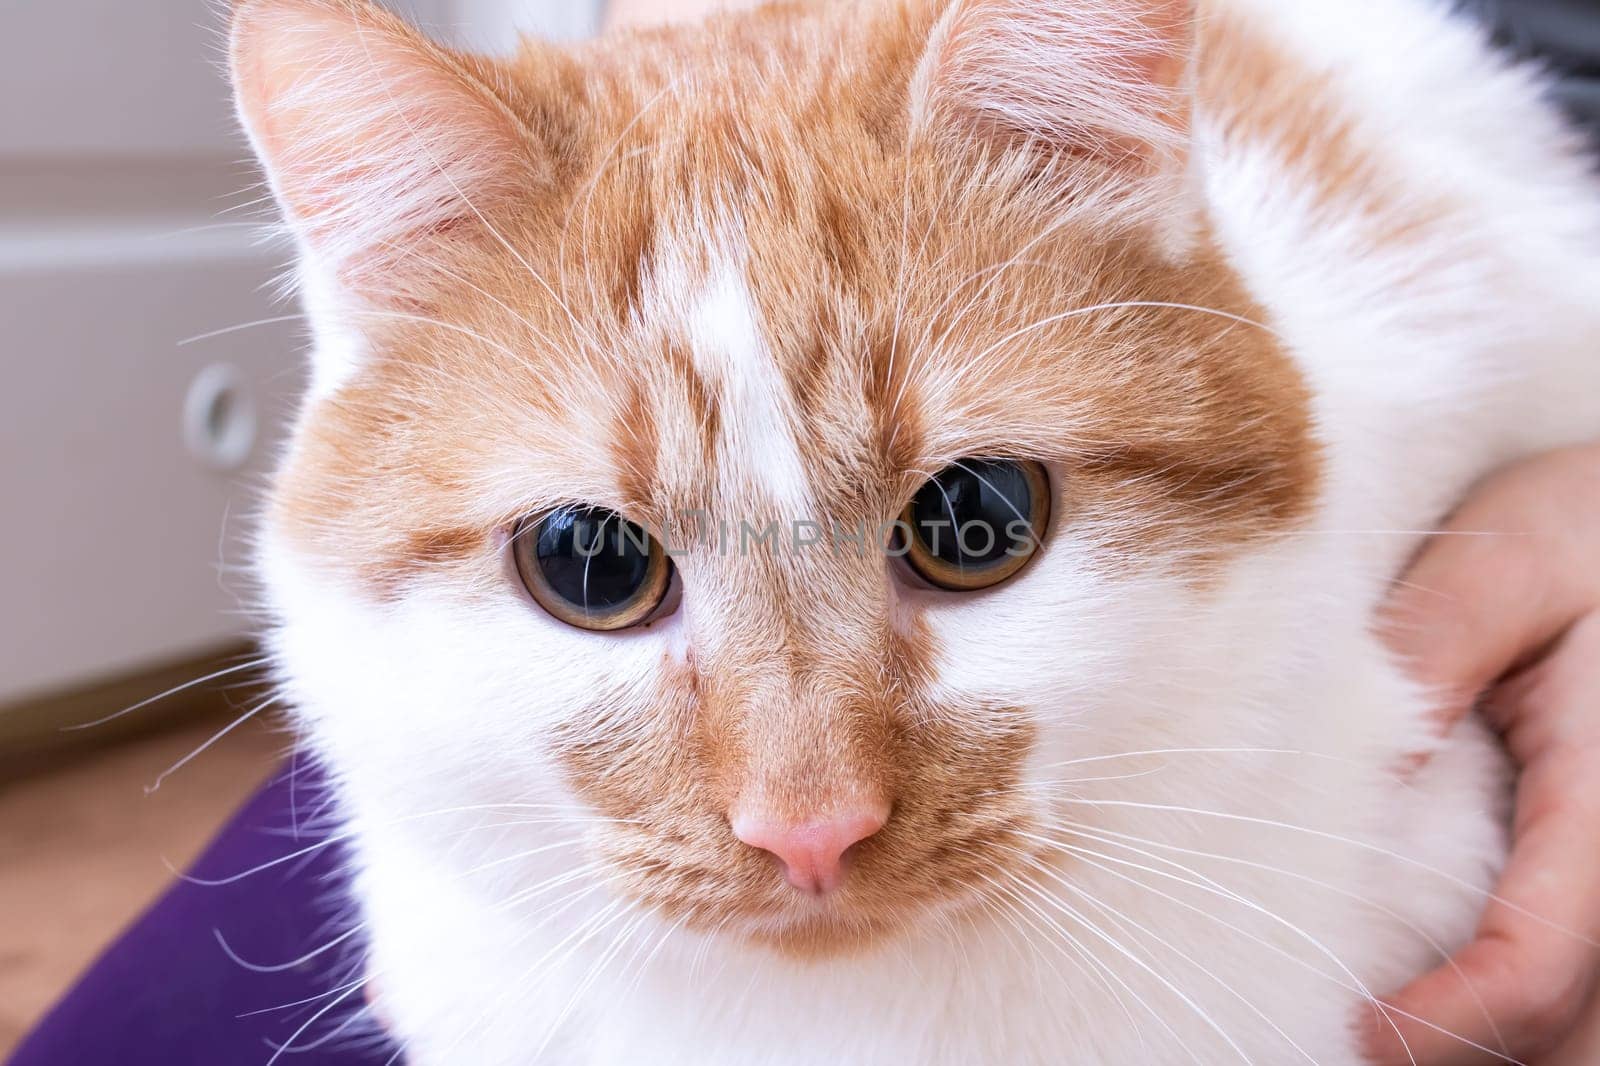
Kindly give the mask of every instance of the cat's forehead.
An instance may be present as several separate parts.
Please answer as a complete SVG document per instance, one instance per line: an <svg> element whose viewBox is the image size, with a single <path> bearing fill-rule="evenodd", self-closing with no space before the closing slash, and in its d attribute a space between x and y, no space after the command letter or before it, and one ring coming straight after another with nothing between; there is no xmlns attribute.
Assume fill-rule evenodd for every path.
<svg viewBox="0 0 1600 1066"><path fill-rule="evenodd" d="M994 168L930 142L908 147L903 126L905 61L890 75L833 67L810 35L812 53L797 59L766 43L718 63L676 44L620 58L590 86L592 127L551 187L495 219L497 239L461 249L444 296L384 332L371 365L312 415L278 493L282 513L322 550L362 556L387 575L473 555L496 527L553 505L597 503L653 524L673 512L706 511L723 518L887 520L926 477L965 457L1035 459L1055 464L1123 530L1182 523L1191 541L1293 519L1311 496L1316 465L1304 384L1237 277L1203 237L1180 264L1153 243L1108 226L1096 197L1031 183L1022 160ZM770 71L802 71L774 98ZM852 90L876 77L900 80L877 94Z"/></svg>
<svg viewBox="0 0 1600 1066"><path fill-rule="evenodd" d="M811 467L802 444L803 424L793 382L780 361L750 280L749 251L744 234L733 224L711 229L709 243L692 259L683 248L668 244L650 274L637 319L641 329L681 341L686 359L657 363L661 371L682 376L680 387L704 397L703 407L654 403L660 461L644 489L659 502L669 503L672 492L692 493L709 506L724 506L731 500L759 501L801 515L809 515L818 507ZM702 446L675 454L670 442L699 434ZM836 453L848 454L850 441L829 441ZM835 398L841 405L865 400L845 394Z"/></svg>
<svg viewBox="0 0 1600 1066"><path fill-rule="evenodd" d="M603 235L628 233L628 226L591 224L590 245L566 264L527 251L482 259L432 319L391 333L382 358L312 416L278 494L285 516L322 550L350 556L383 580L476 554L495 528L547 507L584 502L611 507L651 525L695 512L760 523L820 519L850 527L889 520L922 481L955 460L984 457L1046 460L1080 483L1072 489L1122 531L1166 526L1188 541L1223 540L1303 514L1316 468L1303 383L1231 273L1203 262L1173 268L1148 249L1107 244L1090 230L1020 220L976 191L961 203L914 191L908 213L864 202L852 210L860 256L848 269L827 254L830 228L816 212L774 212L757 196L707 212L657 211L649 239L617 238L628 247L606 259Z"/></svg>

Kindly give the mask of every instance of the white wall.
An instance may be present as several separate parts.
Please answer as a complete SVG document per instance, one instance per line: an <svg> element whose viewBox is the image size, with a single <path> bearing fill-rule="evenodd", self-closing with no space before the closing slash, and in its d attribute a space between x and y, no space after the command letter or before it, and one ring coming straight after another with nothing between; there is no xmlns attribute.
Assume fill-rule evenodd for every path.
<svg viewBox="0 0 1600 1066"><path fill-rule="evenodd" d="M602 4L596 0L544 0L540 2L525 0L448 0L458 40L469 46L491 51L501 51L514 45L518 32L527 32L554 39L572 39L587 36L595 32Z"/></svg>
<svg viewBox="0 0 1600 1066"><path fill-rule="evenodd" d="M246 559L242 540L277 431L299 387L298 323L271 323L185 344L186 338L294 311L269 299L270 282L285 264L283 249L262 248L236 208L256 179L232 121L218 68L220 4L212 0L15 0L0 4L0 705L189 656L230 642L247 629L248 581L231 570ZM425 24L484 47L506 47L516 26L559 36L582 34L592 25L599 0L396 0ZM220 365L234 374L233 412L253 406L262 431L240 467L219 470L185 443L185 403L197 377ZM204 408L189 413L191 436L207 428ZM223 431L237 422L218 409Z"/></svg>

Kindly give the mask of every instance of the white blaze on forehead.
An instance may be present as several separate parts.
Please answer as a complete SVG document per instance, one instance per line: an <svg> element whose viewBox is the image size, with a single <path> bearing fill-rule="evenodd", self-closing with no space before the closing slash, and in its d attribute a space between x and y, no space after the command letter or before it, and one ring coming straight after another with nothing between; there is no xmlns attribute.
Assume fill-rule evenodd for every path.
<svg viewBox="0 0 1600 1066"><path fill-rule="evenodd" d="M786 517L795 520L810 516L811 495L796 436L797 419L792 397L761 330L758 312L738 256L722 257L697 283L685 302L692 361L697 371L718 397L720 421L719 460L723 489L735 498L758 487L762 495L790 512Z"/></svg>

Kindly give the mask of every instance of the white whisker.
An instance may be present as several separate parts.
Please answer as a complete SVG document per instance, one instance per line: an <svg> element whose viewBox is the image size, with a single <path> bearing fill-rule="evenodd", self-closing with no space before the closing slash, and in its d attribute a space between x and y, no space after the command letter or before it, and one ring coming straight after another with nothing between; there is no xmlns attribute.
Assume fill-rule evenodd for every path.
<svg viewBox="0 0 1600 1066"><path fill-rule="evenodd" d="M276 696L266 698L245 712L196 748L159 774L155 780L143 789L147 795L156 793L168 779L245 723L253 719L263 711L276 704L278 700Z"/></svg>
<svg viewBox="0 0 1600 1066"><path fill-rule="evenodd" d="M104 725L175 695L229 675L259 668L267 664L268 659L261 657L228 667L173 687L155 696L147 698L107 716L89 722L60 727L63 732L81 731Z"/></svg>
<svg viewBox="0 0 1600 1066"><path fill-rule="evenodd" d="M1196 877L1204 877L1191 868L1133 845L1138 844L1199 858L1222 862L1283 876L1327 891L1369 907L1408 929L1428 944L1438 957L1461 978L1497 1041L1504 1047L1505 1042L1491 1013L1451 953L1425 930L1388 907L1360 894L1311 876L1270 864L1228 855L1189 848L1067 820L1064 824L1074 836L1091 838L1097 842L1122 848L1151 860L1168 864ZM1457 1034L1438 1029L1442 1034L1463 1039ZM1218 884L1209 878L1203 878L1212 885ZM1102 854L1109 861L1116 861Z"/></svg>
<svg viewBox="0 0 1600 1066"><path fill-rule="evenodd" d="M1053 905L1084 926L1093 935L1100 939L1119 954L1155 980L1184 1003L1246 1063L1253 1061L1215 1019L1189 995L1114 938L1105 933L1068 904L1056 897L1045 894L1045 898Z"/></svg>
<svg viewBox="0 0 1600 1066"><path fill-rule="evenodd" d="M362 926L357 926L337 936L325 944L293 960L282 964L264 965L250 963L239 956L228 943L220 929L212 928L213 936L227 957L235 964L249 972L263 974L280 973L295 969L348 941L361 932Z"/></svg>
<svg viewBox="0 0 1600 1066"><path fill-rule="evenodd" d="M1484 889L1454 874L1388 848L1352 837L1266 818L1177 805L1158 804L1121 800L1063 798L1061 802L1095 806L1119 807L1200 816L1282 829L1305 834L1315 838L1343 844L1408 865L1456 885L1485 900L1491 900L1554 931L1592 947L1600 948L1600 941L1559 924L1489 890Z"/></svg>

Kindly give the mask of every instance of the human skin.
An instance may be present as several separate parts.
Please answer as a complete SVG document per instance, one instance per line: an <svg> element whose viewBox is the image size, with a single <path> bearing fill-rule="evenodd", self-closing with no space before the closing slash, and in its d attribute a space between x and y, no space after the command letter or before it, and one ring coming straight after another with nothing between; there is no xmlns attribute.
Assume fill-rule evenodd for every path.
<svg viewBox="0 0 1600 1066"><path fill-rule="evenodd" d="M1385 617L1386 637L1417 678L1448 696L1449 719L1481 707L1519 766L1512 856L1474 940L1447 966L1425 976L1390 1000L1399 1010L1438 1026L1437 1030L1397 1013L1390 1014L1410 1050L1387 1023L1373 1022L1374 1057L1384 1066L1466 1066L1500 1061L1438 1031L1448 1031L1538 1066L1586 1066L1600 1061L1600 946L1600 680L1600 445L1547 454L1500 472L1479 486L1397 584Z"/></svg>
<svg viewBox="0 0 1600 1066"><path fill-rule="evenodd" d="M1594 1066L1600 1058L1600 808L1600 445L1548 454L1507 469L1485 481L1428 545L1396 588L1384 620L1388 641L1420 681L1451 695L1445 726L1480 703L1519 767L1512 855L1472 945L1388 1000L1397 1009L1369 1026L1371 1053L1379 1066L1469 1066L1513 1060L1541 1066ZM615 0L607 12L608 28L691 20L714 11L756 7L762 0ZM1487 1055L1463 1041L1506 1051L1504 1055Z"/></svg>

